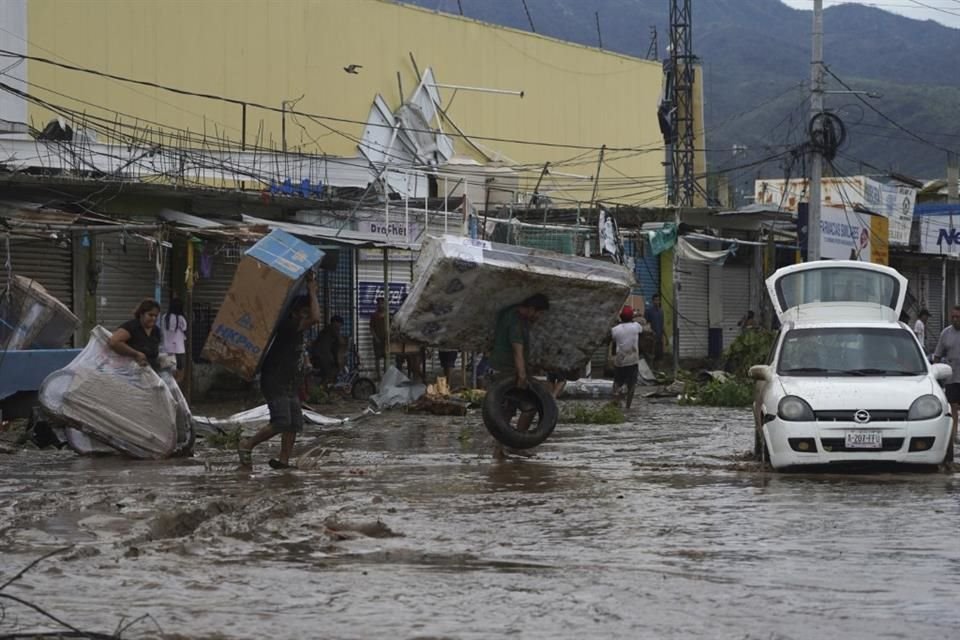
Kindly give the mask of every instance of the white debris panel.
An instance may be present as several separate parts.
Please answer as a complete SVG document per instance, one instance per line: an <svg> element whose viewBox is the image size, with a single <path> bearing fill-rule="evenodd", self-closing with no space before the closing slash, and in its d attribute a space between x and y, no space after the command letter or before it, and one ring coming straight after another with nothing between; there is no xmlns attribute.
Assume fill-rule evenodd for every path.
<svg viewBox="0 0 960 640"><path fill-rule="evenodd" d="M423 245L415 270L415 284L394 319L392 327L404 339L441 348L488 352L492 345L497 315L503 308L519 303L533 294L541 293L549 297L550 309L530 329L530 365L549 371L573 371L585 365L596 351L608 340L609 332L634 285L634 276L626 267L599 260L451 236L429 239Z"/></svg>

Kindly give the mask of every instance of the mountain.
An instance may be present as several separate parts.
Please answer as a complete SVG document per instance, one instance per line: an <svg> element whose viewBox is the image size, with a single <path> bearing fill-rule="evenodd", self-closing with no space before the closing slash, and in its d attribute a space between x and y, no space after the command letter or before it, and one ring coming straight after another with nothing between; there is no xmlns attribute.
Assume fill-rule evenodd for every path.
<svg viewBox="0 0 960 640"><path fill-rule="evenodd" d="M960 31L932 21L917 21L868 6L851 4L829 7L824 14L824 58L830 70L852 89L880 94L879 99L840 93L826 96L826 105L844 121L848 139L834 163L839 174L892 170L922 178L942 177L945 171L948 149L960 152ZM693 0L693 46L704 67L706 134L711 170L741 166L767 157L805 139L808 117L812 12L793 9L778 0ZM525 0L537 33L592 46L598 45L595 12L598 12L604 49L645 58L651 43L651 27L657 28L659 57L664 58L668 41L669 0ZM459 0L465 16L528 31L530 27L522 0ZM731 180L750 193L756 177L782 177L786 168L778 161L731 173ZM458 0L405 0L431 10L458 13ZM847 90L828 73L828 91ZM733 158L733 145L746 145L747 151Z"/></svg>

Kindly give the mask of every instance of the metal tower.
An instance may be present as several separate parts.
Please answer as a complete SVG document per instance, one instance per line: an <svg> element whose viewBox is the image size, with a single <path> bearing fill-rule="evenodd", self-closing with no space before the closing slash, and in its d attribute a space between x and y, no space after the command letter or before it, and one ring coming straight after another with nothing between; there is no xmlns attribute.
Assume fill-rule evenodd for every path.
<svg viewBox="0 0 960 640"><path fill-rule="evenodd" d="M670 0L670 49L668 91L671 107L671 126L673 137L671 161L670 204L686 208L693 206L696 183L694 159L695 155L694 106L693 102L695 73L694 67L695 59L692 49L692 0Z"/></svg>

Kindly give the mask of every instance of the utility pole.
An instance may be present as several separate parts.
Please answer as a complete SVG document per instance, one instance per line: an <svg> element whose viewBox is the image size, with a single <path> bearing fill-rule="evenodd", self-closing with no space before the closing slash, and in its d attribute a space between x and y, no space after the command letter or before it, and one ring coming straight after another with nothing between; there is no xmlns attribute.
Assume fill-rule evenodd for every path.
<svg viewBox="0 0 960 640"><path fill-rule="evenodd" d="M808 261L816 261L821 259L821 230L820 226L822 195L821 191L822 169L822 154L815 141L822 138L816 131L811 131L811 138L814 143L811 147L811 165L808 214L807 257ZM814 0L812 40L811 79L811 118L816 130L821 120L818 116L823 112L823 0Z"/></svg>
<svg viewBox="0 0 960 640"><path fill-rule="evenodd" d="M670 26L669 95L671 110L671 126L673 139L670 151L671 162L670 203L674 208L674 218L679 240L680 212L683 207L692 207L695 183L694 166L694 108L693 101L694 61L692 42L692 0L670 0ZM672 348L674 371L679 371L679 318L680 312L679 297L681 289L678 248L675 246L672 260L673 278L672 305Z"/></svg>

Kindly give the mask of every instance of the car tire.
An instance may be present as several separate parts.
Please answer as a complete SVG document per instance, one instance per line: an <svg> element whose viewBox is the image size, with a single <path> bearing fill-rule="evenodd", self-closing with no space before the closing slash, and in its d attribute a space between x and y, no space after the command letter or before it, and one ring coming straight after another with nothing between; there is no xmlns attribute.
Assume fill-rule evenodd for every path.
<svg viewBox="0 0 960 640"><path fill-rule="evenodd" d="M551 435L558 421L558 409L555 399L545 386L536 381L530 381L526 390L517 389L513 380L508 378L493 384L487 391L482 407L482 416L484 424L492 436L501 444L516 449L529 449L542 443ZM517 431L505 415L504 406L508 399L508 394L515 398L519 397L535 405L538 416L528 431Z"/></svg>
<svg viewBox="0 0 960 640"><path fill-rule="evenodd" d="M353 399L360 400L366 400L376 393L377 391L375 383L369 378L361 377L355 381L351 387L351 395Z"/></svg>

